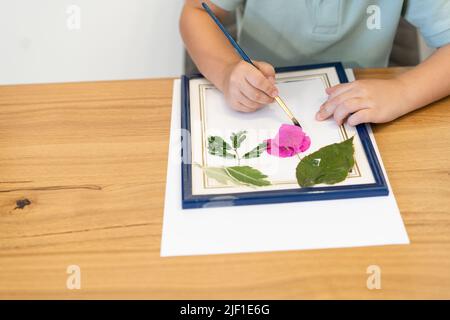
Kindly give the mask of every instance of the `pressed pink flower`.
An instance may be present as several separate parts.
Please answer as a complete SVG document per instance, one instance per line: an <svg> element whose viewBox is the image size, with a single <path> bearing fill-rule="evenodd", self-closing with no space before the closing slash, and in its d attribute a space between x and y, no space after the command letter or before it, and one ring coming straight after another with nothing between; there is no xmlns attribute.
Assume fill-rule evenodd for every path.
<svg viewBox="0 0 450 320"><path fill-rule="evenodd" d="M310 146L311 142L310 138L306 135L300 127L293 125L283 124L279 129L277 134L274 139L270 139L266 140L267 146L266 150L269 154L283 158L291 157L299 153L307 150Z"/></svg>

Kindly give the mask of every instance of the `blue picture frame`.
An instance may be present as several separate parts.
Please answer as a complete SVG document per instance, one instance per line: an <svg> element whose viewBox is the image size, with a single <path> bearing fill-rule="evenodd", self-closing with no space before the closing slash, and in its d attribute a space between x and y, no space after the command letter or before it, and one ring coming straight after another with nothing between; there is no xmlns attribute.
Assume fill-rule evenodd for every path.
<svg viewBox="0 0 450 320"><path fill-rule="evenodd" d="M182 208L184 209L208 207L248 205L306 201L328 200L366 197L385 196L389 194L389 190L379 161L365 124L357 125L357 131L374 177L375 183L369 184L361 184L345 186L333 186L315 187L281 190L263 191L227 194L202 195L192 195L192 175L190 139L182 139L182 161L181 165L182 181ZM190 107L189 80L202 77L201 73L189 76L182 76L181 95L181 128L190 134ZM341 83L347 83L348 81L343 65L339 62L332 62L320 64L299 66L295 66L276 68L276 73L285 72L307 70L332 67L336 69L337 74Z"/></svg>

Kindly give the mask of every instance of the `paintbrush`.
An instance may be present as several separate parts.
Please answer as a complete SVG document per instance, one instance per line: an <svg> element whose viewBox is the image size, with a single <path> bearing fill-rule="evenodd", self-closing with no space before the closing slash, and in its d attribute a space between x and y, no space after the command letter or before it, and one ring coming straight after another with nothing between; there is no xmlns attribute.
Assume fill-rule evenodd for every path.
<svg viewBox="0 0 450 320"><path fill-rule="evenodd" d="M226 29L210 8L205 2L202 2L202 6L224 34L240 56L245 61L249 63L257 69L257 67L243 50L233 38ZM290 119L296 126L301 127L300 123L298 121L290 110L279 96L276 96L274 99L283 110L287 114Z"/></svg>

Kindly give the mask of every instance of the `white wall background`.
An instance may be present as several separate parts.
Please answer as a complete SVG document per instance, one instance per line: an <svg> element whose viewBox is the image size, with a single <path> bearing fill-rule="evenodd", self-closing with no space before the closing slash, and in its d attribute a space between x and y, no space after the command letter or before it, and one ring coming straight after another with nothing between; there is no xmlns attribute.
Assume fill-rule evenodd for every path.
<svg viewBox="0 0 450 320"><path fill-rule="evenodd" d="M0 0L0 84L37 83L124 79L177 76L182 73L183 63L183 48L178 29L178 20L183 0ZM77 30L76 11L66 12L72 4L80 8L80 24Z"/></svg>

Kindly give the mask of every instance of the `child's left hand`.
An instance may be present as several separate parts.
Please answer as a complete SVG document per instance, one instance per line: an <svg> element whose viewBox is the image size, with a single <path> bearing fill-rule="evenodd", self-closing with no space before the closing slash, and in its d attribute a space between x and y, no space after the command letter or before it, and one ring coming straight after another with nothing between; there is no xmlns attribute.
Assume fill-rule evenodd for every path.
<svg viewBox="0 0 450 320"><path fill-rule="evenodd" d="M336 122L340 125L347 119L348 124L354 126L361 123L381 123L390 121L395 119L406 113L406 100L404 84L399 79L391 79L387 80L358 80L351 83L340 84L325 90L329 96L327 101L321 106L319 111L316 115L316 119L321 121L333 116Z"/></svg>

